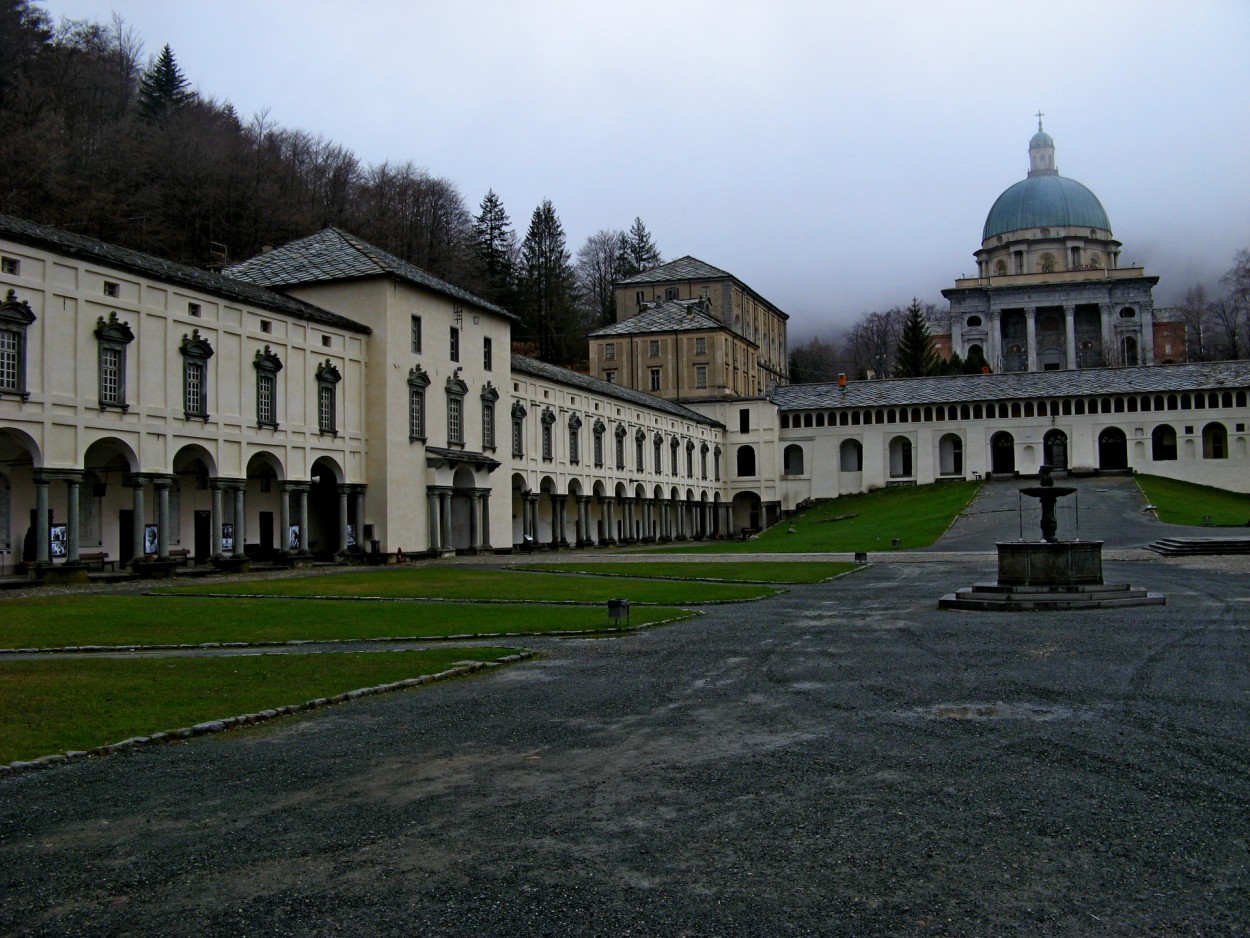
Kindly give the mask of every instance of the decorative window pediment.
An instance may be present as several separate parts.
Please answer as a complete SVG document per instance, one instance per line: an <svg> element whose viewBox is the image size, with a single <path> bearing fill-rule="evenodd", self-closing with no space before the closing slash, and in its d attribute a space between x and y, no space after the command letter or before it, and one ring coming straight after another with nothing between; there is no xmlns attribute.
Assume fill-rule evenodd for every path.
<svg viewBox="0 0 1250 938"><path fill-rule="evenodd" d="M456 373L447 379L446 386L446 390L448 394L463 397L468 393L468 385L458 376L459 368Z"/></svg>
<svg viewBox="0 0 1250 938"><path fill-rule="evenodd" d="M419 365L411 368L408 378L408 384L412 387L424 389L430 385L431 381L428 374Z"/></svg>
<svg viewBox="0 0 1250 938"><path fill-rule="evenodd" d="M579 415L575 413L569 416L568 425L571 429L577 430L581 428L583 424Z"/></svg>
<svg viewBox="0 0 1250 938"><path fill-rule="evenodd" d="M118 318L116 311L111 311L107 322L102 315L98 319L97 327L94 332L96 338L103 342L112 342L126 345L133 341L135 337L131 328L127 322Z"/></svg>
<svg viewBox="0 0 1250 938"><path fill-rule="evenodd" d="M541 422L546 426L552 425L556 420L556 414L549 408L545 408L541 416Z"/></svg>
<svg viewBox="0 0 1250 938"><path fill-rule="evenodd" d="M481 397L483 401L495 402L499 400L500 395L492 383L488 381L482 390Z"/></svg>
<svg viewBox="0 0 1250 938"><path fill-rule="evenodd" d="M519 401L515 401L511 409L511 416L515 419L523 419L527 416L527 411L523 404Z"/></svg>
<svg viewBox="0 0 1250 938"><path fill-rule="evenodd" d="M341 374L335 365L328 358L325 362L318 364L316 371L316 380L320 383L337 384L341 379Z"/></svg>
<svg viewBox="0 0 1250 938"><path fill-rule="evenodd" d="M27 301L17 299L15 290L8 289L4 303L0 305L0 325L18 326L24 328L35 322L37 318L31 309Z"/></svg>
<svg viewBox="0 0 1250 938"><path fill-rule="evenodd" d="M201 336L198 329L194 329L191 335L183 334L180 350L184 357L191 357L206 360L212 357L214 353L212 346L207 339Z"/></svg>
<svg viewBox="0 0 1250 938"><path fill-rule="evenodd" d="M618 424L614 432L616 438L623 439L627 436L628 432L626 427L622 424Z"/></svg>
<svg viewBox="0 0 1250 938"><path fill-rule="evenodd" d="M254 367L259 371L267 371L275 374L283 369L283 365L279 357L271 350L270 346L266 345L263 350L257 350L254 360Z"/></svg>
<svg viewBox="0 0 1250 938"><path fill-rule="evenodd" d="M602 419L596 419L593 425L593 432L600 435L606 431L606 426Z"/></svg>

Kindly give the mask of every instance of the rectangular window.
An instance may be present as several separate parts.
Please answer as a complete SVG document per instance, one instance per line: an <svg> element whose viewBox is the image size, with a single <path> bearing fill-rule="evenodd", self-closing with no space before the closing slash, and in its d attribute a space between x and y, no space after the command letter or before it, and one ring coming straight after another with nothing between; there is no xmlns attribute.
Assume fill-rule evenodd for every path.
<svg viewBox="0 0 1250 938"><path fill-rule="evenodd" d="M512 420L512 455L519 458L524 456L523 435L523 422L521 418L517 417Z"/></svg>
<svg viewBox="0 0 1250 938"><path fill-rule="evenodd" d="M263 426L276 426L275 407L275 397L276 383L274 375L266 373L259 373L257 377L257 423Z"/></svg>
<svg viewBox="0 0 1250 938"><path fill-rule="evenodd" d="M665 300L675 300L678 298L679 292L678 288L674 287L669 287L665 289Z"/></svg>
<svg viewBox="0 0 1250 938"><path fill-rule="evenodd" d="M660 344L659 340L649 340L649 357L659 357L660 353Z"/></svg>
<svg viewBox="0 0 1250 938"><path fill-rule="evenodd" d="M450 332L450 360L454 362L459 362L460 358L460 330L456 327L451 327Z"/></svg>
<svg viewBox="0 0 1250 938"><path fill-rule="evenodd" d="M547 461L553 460L553 436L551 424L544 424L542 430L542 458Z"/></svg>
<svg viewBox="0 0 1250 938"><path fill-rule="evenodd" d="M482 406L482 427L483 447L489 449L495 449L495 409L493 401L483 401Z"/></svg>
<svg viewBox="0 0 1250 938"><path fill-rule="evenodd" d="M332 384L320 383L318 389L318 424L320 433L336 433L336 387Z"/></svg>
<svg viewBox="0 0 1250 938"><path fill-rule="evenodd" d="M20 261L15 258L11 258L7 257L0 257L0 273L12 276L20 276Z"/></svg>
<svg viewBox="0 0 1250 938"><path fill-rule="evenodd" d="M260 326L262 333L272 333L272 321L268 320L260 320ZM323 345L327 344L326 339L328 337L323 337Z"/></svg>
<svg viewBox="0 0 1250 938"><path fill-rule="evenodd" d="M695 342L695 354L700 355L706 354L706 337L696 337Z"/></svg>
<svg viewBox="0 0 1250 938"><path fill-rule="evenodd" d="M704 389L707 388L707 365L697 365L695 369L696 384L696 388Z"/></svg>
<svg viewBox="0 0 1250 938"><path fill-rule="evenodd" d="M16 331L4 330L0 332L0 390L11 391L20 391L20 373L19 369L20 337Z"/></svg>
<svg viewBox="0 0 1250 938"><path fill-rule="evenodd" d="M740 409L739 418L739 432L744 433L748 433L750 429L750 413L749 409L744 408Z"/></svg>
<svg viewBox="0 0 1250 938"><path fill-rule="evenodd" d="M604 344L604 356L605 360L615 360L615 342L609 342Z"/></svg>
<svg viewBox="0 0 1250 938"><path fill-rule="evenodd" d="M641 291L636 291L636 304L641 307L645 301L645 292L640 290Z"/></svg>
<svg viewBox="0 0 1250 938"><path fill-rule="evenodd" d="M109 281L104 281L103 288L103 292L105 296L115 298L119 296L120 289L118 283Z"/></svg>
<svg viewBox="0 0 1250 938"><path fill-rule="evenodd" d="M616 383L617 372L614 370L610 370L604 372L604 380L611 385Z"/></svg>
<svg viewBox="0 0 1250 938"><path fill-rule="evenodd" d="M652 368L650 371L650 389L653 391L659 391L661 388L661 370L658 368Z"/></svg>
<svg viewBox="0 0 1250 938"><path fill-rule="evenodd" d="M424 440L426 436L425 423L425 391L423 387L410 386L410 441Z"/></svg>
<svg viewBox="0 0 1250 938"><path fill-rule="evenodd" d="M604 462L603 443L603 436L602 432L596 432L594 436L594 463L595 467L602 467Z"/></svg>
<svg viewBox="0 0 1250 938"><path fill-rule="evenodd" d="M636 470L640 472L645 471L644 445L642 438L638 438L636 441Z"/></svg>
<svg viewBox="0 0 1250 938"><path fill-rule="evenodd" d="M578 430L574 427L569 427L569 463L574 464L579 463L579 435Z"/></svg>
<svg viewBox="0 0 1250 938"><path fill-rule="evenodd" d="M205 414L204 385L205 367L203 363L198 361L186 361L184 365L184 410L188 416L198 416Z"/></svg>
<svg viewBox="0 0 1250 938"><path fill-rule="evenodd" d="M116 348L105 347L101 349L100 358L100 402L104 404L119 405L124 404L124 395L121 383L122 376L123 350Z"/></svg>
<svg viewBox="0 0 1250 938"><path fill-rule="evenodd" d="M623 436L618 436L616 439L616 469L619 471L625 471L625 440Z"/></svg>
<svg viewBox="0 0 1250 938"><path fill-rule="evenodd" d="M202 315L202 308L199 303L189 302L188 305L188 315L195 318L200 318Z"/></svg>
<svg viewBox="0 0 1250 938"><path fill-rule="evenodd" d="M464 443L463 412L463 398L457 395L448 397L448 443L460 444Z"/></svg>
<svg viewBox="0 0 1250 938"><path fill-rule="evenodd" d="M483 342L483 356L484 368L488 371L492 370L493 349L492 344L492 339L488 337L484 337Z"/></svg>
<svg viewBox="0 0 1250 938"><path fill-rule="evenodd" d="M411 316L410 331L410 342L411 352L419 355L422 351L422 318L419 316Z"/></svg>
<svg viewBox="0 0 1250 938"><path fill-rule="evenodd" d="M653 467L654 471L657 475L662 473L662 440L657 436L654 441L653 447L654 451Z"/></svg>

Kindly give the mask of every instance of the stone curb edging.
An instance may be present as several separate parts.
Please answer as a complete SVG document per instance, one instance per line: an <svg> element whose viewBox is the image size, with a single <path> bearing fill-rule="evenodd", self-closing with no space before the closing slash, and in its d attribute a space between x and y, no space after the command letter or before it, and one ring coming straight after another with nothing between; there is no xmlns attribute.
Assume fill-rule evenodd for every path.
<svg viewBox="0 0 1250 938"><path fill-rule="evenodd" d="M413 597L361 596L262 594L230 593L176 593L146 592L141 595L163 598L189 599L206 598L228 599L279 600L287 601L302 600L360 602L435 603L480 605L487 604L558 606L600 607L606 604L602 601L502 599L460 599L436 597ZM733 604L771 598L767 595L745 599L713 599L684 604L693 606ZM776 584L778 592L789 592L785 587L811 584ZM634 605L643 606L667 606L676 604L639 602ZM769 585L751 582L747 585Z"/></svg>
<svg viewBox="0 0 1250 938"><path fill-rule="evenodd" d="M831 582L865 567L867 563L857 564L854 569L812 581L777 581L730 579L710 577L686 577L657 574L642 576L634 574L597 571L561 570L544 571L555 575L602 577L610 577L630 579L721 584L755 585L777 587L785 591L788 587L817 585ZM699 605L752 600L712 600ZM535 573L539 565L522 568ZM524 602L515 600L504 600L500 602ZM642 602L637 605L647 605Z"/></svg>
<svg viewBox="0 0 1250 938"><path fill-rule="evenodd" d="M0 649L0 656L56 654L87 654L153 651L176 651L290 647L310 645L340 645L378 643L417 643L459 641L480 641L511 638L574 637L629 633L682 621L703 615L699 609L689 609L687 615L667 618L634 626L611 626L601 629L563 630L542 632L474 633L433 636L401 636L358 638L296 639L249 642L219 642L112 646L102 645Z"/></svg>
<svg viewBox="0 0 1250 938"><path fill-rule="evenodd" d="M347 702L365 697L433 683L478 672L534 657L535 651L524 650L489 662L475 662L432 674L344 692L330 697L315 698L300 704L288 705L217 720L206 721L192 726L135 737L86 750L76 750L0 765L0 776L43 768L93 756L103 756L132 749L178 741L243 726L264 722L284 716Z"/></svg>

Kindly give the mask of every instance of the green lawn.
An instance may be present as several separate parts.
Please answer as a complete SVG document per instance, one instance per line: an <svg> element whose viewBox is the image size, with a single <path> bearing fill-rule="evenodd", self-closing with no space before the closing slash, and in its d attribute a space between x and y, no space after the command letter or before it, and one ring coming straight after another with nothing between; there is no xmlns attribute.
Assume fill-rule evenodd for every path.
<svg viewBox="0 0 1250 938"><path fill-rule="evenodd" d="M1250 495L1235 493L1207 486L1151 475L1138 475L1135 478L1147 501L1156 507L1158 517L1166 523L1184 525L1203 525L1205 517L1210 517L1214 526L1244 526L1250 523Z"/></svg>
<svg viewBox="0 0 1250 938"><path fill-rule="evenodd" d="M296 600L232 599L102 595L0 600L0 647L10 648L314 640L500 633L536 633L602 629L615 624L608 621L605 607L490 604L365 602ZM664 606L631 606L631 626L690 616L688 611Z"/></svg>
<svg viewBox="0 0 1250 938"><path fill-rule="evenodd" d="M623 563L599 562L520 565L517 569L547 571L558 573L626 577L654 577L685 580L700 579L745 583L812 583L821 582L858 568L858 564L841 562L729 561L725 562L633 562Z"/></svg>
<svg viewBox="0 0 1250 938"><path fill-rule="evenodd" d="M293 704L442 671L462 660L491 661L512 653L516 649L450 647L424 651L308 655L278 654L199 658L126 659L58 659L0 661L0 699L5 717L0 722L0 764L68 751L88 749L133 737Z"/></svg>
<svg viewBox="0 0 1250 938"><path fill-rule="evenodd" d="M225 593L236 595L319 596L349 596L475 600L509 599L542 602L576 602L599 603L625 595L635 603L678 605L758 599L773 595L777 591L756 585L641 580L624 586L618 578L609 581L575 580L556 574L532 573L510 570L431 566L395 568L319 576L287 578L228 584L170 588L182 594Z"/></svg>
<svg viewBox="0 0 1250 938"><path fill-rule="evenodd" d="M753 540L647 549L643 553L742 553L773 552L784 553L877 551L890 550L893 539L900 539L903 550L930 546L943 534L977 492L980 482L963 482L881 489L865 494L845 496L819 504L774 526Z"/></svg>

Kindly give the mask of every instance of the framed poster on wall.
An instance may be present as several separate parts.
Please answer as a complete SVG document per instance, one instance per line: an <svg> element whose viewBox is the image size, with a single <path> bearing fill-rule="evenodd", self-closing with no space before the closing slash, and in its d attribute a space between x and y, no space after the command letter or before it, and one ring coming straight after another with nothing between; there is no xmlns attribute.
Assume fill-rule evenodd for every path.
<svg viewBox="0 0 1250 938"><path fill-rule="evenodd" d="M233 523L222 523L221 549L223 553L234 551L234 527Z"/></svg>

